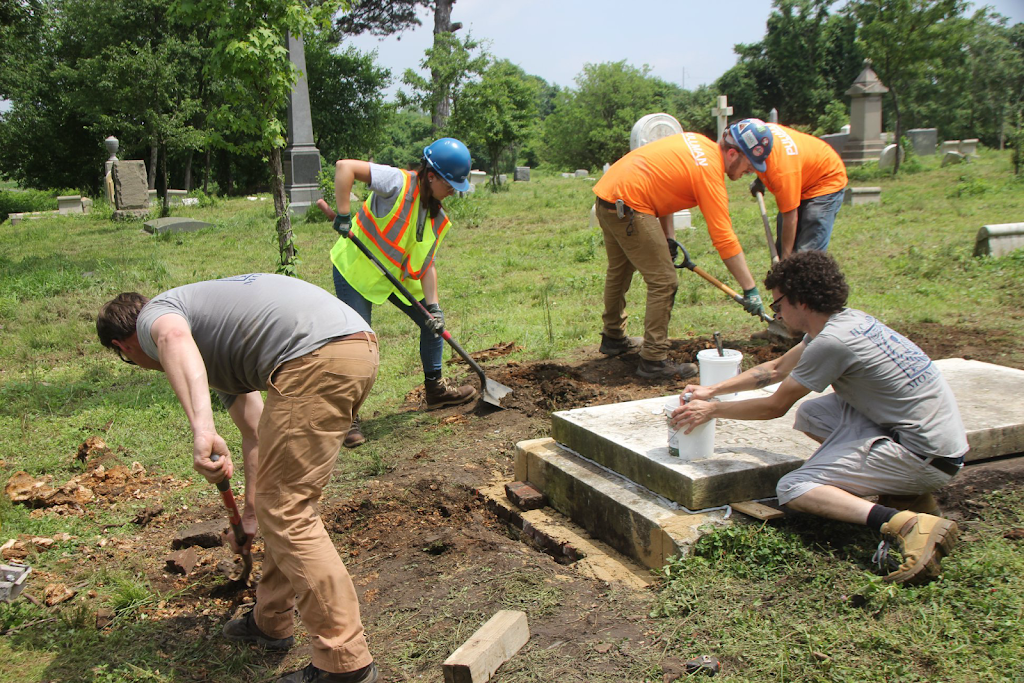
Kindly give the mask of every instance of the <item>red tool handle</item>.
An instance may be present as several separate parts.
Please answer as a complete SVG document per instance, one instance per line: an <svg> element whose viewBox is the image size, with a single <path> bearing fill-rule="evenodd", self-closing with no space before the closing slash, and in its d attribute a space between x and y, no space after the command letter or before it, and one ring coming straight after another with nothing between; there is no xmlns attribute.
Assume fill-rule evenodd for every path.
<svg viewBox="0 0 1024 683"><path fill-rule="evenodd" d="M226 476L215 485L220 492L225 506L229 514L229 522L239 547L244 547L248 539L248 535L243 529L240 516L230 484L230 478ZM220 458L219 454L211 454L211 461L215 462Z"/></svg>

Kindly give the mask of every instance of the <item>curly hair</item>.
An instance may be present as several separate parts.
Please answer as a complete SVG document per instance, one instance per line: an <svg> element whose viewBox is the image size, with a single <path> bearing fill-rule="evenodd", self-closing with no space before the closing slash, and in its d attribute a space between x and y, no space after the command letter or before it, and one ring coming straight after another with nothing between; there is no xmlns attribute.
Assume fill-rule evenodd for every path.
<svg viewBox="0 0 1024 683"><path fill-rule="evenodd" d="M777 289L794 304L804 304L814 311L830 315L841 311L846 305L849 292L848 286L838 264L833 257L822 251L810 250L796 253L774 265L767 274L763 284L769 290Z"/></svg>
<svg viewBox="0 0 1024 683"><path fill-rule="evenodd" d="M149 298L135 292L126 292L119 295L101 307L96 322L97 333L101 344L108 348L114 348L112 340L122 341L136 332L136 325L138 316L143 307L149 302Z"/></svg>

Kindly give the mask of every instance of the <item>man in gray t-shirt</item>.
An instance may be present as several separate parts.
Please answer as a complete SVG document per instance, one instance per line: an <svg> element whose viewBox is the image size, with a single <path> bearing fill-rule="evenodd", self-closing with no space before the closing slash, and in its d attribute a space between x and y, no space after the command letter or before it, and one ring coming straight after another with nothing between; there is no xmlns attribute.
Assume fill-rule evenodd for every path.
<svg viewBox="0 0 1024 683"><path fill-rule="evenodd" d="M824 392L830 385L835 392L800 404L793 427L822 444L803 466L781 478L777 486L778 501L791 509L873 527L902 546L905 562L885 580L902 583L923 583L938 576L941 558L952 549L958 533L957 524L940 516L931 492L948 482L960 469L969 444L954 396L938 368L917 345L864 312L845 307L849 289L834 259L822 251L799 252L772 267L764 283L774 296L771 308L790 330L806 335L801 342L782 356L713 386L690 385L685 388L691 399L672 414L675 426L693 428L715 417L734 419L772 419L783 415L810 391ZM771 397L729 402L708 402L713 396L768 386L782 381ZM863 499L868 496L879 496L878 505Z"/></svg>
<svg viewBox="0 0 1024 683"><path fill-rule="evenodd" d="M373 683L378 675L363 634L357 597L351 580L315 509L353 417L373 386L379 361L376 339L366 322L346 304L310 283L278 275L257 273L181 286L148 299L138 293L123 293L100 308L96 329L102 345L116 350L124 362L165 373L189 420L193 434L194 468L214 484L235 473L231 456L214 423L209 389L215 389L241 433L245 478L245 504L241 523L250 541L239 552L248 553L258 526L266 540L255 609L223 626L229 640L255 643L267 649L284 650L293 644L294 610L297 606L314 648L311 665L278 681L345 681Z"/></svg>

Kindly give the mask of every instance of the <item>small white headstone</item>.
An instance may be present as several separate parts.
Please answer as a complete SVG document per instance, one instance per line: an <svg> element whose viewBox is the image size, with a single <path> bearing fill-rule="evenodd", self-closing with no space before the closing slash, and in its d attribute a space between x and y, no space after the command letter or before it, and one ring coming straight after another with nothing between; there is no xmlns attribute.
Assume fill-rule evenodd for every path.
<svg viewBox="0 0 1024 683"><path fill-rule="evenodd" d="M778 124L778 113L777 109L773 107L769 113L769 122Z"/></svg>
<svg viewBox="0 0 1024 683"><path fill-rule="evenodd" d="M83 213L82 197L79 195L72 195L70 196L58 196L58 212L63 215Z"/></svg>
<svg viewBox="0 0 1024 683"><path fill-rule="evenodd" d="M602 173L607 173L610 168L610 164L606 162L603 166L602 169Z"/></svg>
<svg viewBox="0 0 1024 683"><path fill-rule="evenodd" d="M187 191L182 189L166 189L166 197L168 206L177 206L181 205L182 201L187 195Z"/></svg>
<svg viewBox="0 0 1024 683"><path fill-rule="evenodd" d="M487 181L488 176L485 172L477 170L471 170L469 175L469 179L472 184L476 184Z"/></svg>
<svg viewBox="0 0 1024 683"><path fill-rule="evenodd" d="M956 151L945 151L941 165L942 167L959 164L968 160L968 157Z"/></svg>
<svg viewBox="0 0 1024 683"><path fill-rule="evenodd" d="M672 116L666 113L656 113L643 116L634 124L630 134L630 151L659 139L684 132L681 124Z"/></svg>
<svg viewBox="0 0 1024 683"><path fill-rule="evenodd" d="M691 212L687 209L685 209L675 213L673 217L673 225L675 229L693 229Z"/></svg>
<svg viewBox="0 0 1024 683"><path fill-rule="evenodd" d="M589 175L589 171L586 169L576 169L574 176L577 178L585 178Z"/></svg>
<svg viewBox="0 0 1024 683"><path fill-rule="evenodd" d="M569 173L564 172L560 174L562 178L573 178L575 174Z"/></svg>
<svg viewBox="0 0 1024 683"><path fill-rule="evenodd" d="M978 139L965 139L960 141L959 150L960 153L966 156L977 157L977 153Z"/></svg>
<svg viewBox="0 0 1024 683"><path fill-rule="evenodd" d="M599 222L596 216L596 203L591 206L589 214L589 226L592 228L599 226Z"/></svg>
<svg viewBox="0 0 1024 683"><path fill-rule="evenodd" d="M842 126L839 132L845 134L850 134L851 129L851 125L849 123L843 126Z"/></svg>
<svg viewBox="0 0 1024 683"><path fill-rule="evenodd" d="M878 164L880 169L885 169L892 168L895 164L898 152L901 164L905 157L903 150L893 143L884 148L880 155Z"/></svg>
<svg viewBox="0 0 1024 683"><path fill-rule="evenodd" d="M960 140L947 140L943 141L940 152L944 154L948 152L959 152Z"/></svg>

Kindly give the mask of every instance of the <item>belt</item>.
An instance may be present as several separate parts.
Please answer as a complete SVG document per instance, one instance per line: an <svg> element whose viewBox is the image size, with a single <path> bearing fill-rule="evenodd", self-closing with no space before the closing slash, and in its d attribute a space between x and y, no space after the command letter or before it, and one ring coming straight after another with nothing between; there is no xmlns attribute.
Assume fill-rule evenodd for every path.
<svg viewBox="0 0 1024 683"><path fill-rule="evenodd" d="M616 206L614 202L610 202L603 199L597 196L597 204L603 208L612 211L616 211ZM626 212L630 212L634 210L627 205L622 206Z"/></svg>
<svg viewBox="0 0 1024 683"><path fill-rule="evenodd" d="M377 338L373 332L364 331L360 331L354 333L333 339L332 342L338 342L356 340L365 340L370 342L377 343Z"/></svg>
<svg viewBox="0 0 1024 683"><path fill-rule="evenodd" d="M956 475L962 467L964 462L964 456L954 459L942 457L927 457L915 453L916 456L922 459L925 463L930 465L949 475Z"/></svg>

